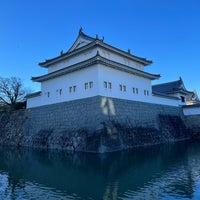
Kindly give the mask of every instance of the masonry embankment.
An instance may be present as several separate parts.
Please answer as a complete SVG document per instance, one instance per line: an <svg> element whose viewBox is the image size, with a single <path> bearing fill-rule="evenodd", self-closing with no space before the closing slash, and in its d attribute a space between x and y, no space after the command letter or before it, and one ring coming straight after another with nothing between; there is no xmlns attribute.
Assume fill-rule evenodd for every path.
<svg viewBox="0 0 200 200"><path fill-rule="evenodd" d="M190 135L184 121L184 116L180 107L166 106L119 99L98 96L89 98L73 101L50 105L24 110L0 113L0 145L2 145L49 149L57 149L65 151L103 152L109 152L141 146L150 145L189 139Z"/></svg>
<svg viewBox="0 0 200 200"><path fill-rule="evenodd" d="M199 114L195 114L193 115L189 115L185 116L185 121L186 125L191 131L191 135L193 139L195 139L200 140L200 116Z"/></svg>

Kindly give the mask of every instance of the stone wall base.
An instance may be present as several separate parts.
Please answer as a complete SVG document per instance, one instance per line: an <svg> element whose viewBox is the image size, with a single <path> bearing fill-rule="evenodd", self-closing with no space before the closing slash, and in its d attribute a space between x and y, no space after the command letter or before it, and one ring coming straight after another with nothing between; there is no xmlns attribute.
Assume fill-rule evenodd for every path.
<svg viewBox="0 0 200 200"><path fill-rule="evenodd" d="M189 132L185 125L182 110L180 107L167 106L119 99L97 96L95 97L45 106L29 109L0 114L0 145L19 146L48 149L57 149L65 151L102 152L109 152L121 150L140 146L151 145L188 139L190 138Z"/></svg>

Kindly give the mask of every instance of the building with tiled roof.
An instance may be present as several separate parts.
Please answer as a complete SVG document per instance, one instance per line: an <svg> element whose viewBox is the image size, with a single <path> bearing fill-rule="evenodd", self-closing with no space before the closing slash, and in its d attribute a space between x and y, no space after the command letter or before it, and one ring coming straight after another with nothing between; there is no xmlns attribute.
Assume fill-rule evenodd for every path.
<svg viewBox="0 0 200 200"><path fill-rule="evenodd" d="M185 86L181 77L180 76L179 80L169 82L155 85L152 86L152 92L156 94L162 94L170 96L179 98L181 100L182 104L186 104L192 97L194 94L194 92L190 91L187 90Z"/></svg>
<svg viewBox="0 0 200 200"><path fill-rule="evenodd" d="M68 51L65 52L61 51L59 55L51 59L49 59L39 63L39 66L48 69L48 73L41 76L32 77L32 81L41 83L41 91L28 95L27 96L27 108L35 107L57 103L71 101L91 97L99 96L116 98L137 101L177 106L181 103L180 98L184 97L191 92L186 91L183 83L181 79L177 82L153 86L153 92L151 81L160 78L160 74L152 74L145 71L145 67L153 63L151 60L133 55L130 50L124 51L108 44L104 42L104 38L100 40L97 35L95 38L86 35L81 28L76 39ZM175 87L177 91L169 90L167 89ZM179 92L182 96L175 95ZM183 87L180 87L181 83Z"/></svg>

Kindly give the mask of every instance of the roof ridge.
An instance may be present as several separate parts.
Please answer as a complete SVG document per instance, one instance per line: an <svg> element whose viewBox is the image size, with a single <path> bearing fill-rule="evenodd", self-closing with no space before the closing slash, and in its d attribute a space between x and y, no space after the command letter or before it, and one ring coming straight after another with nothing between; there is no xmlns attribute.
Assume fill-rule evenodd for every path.
<svg viewBox="0 0 200 200"><path fill-rule="evenodd" d="M121 52L122 52L129 56L135 57L137 59L143 60L147 62L149 62L150 65L151 63L152 65L153 61L145 59L147 58L137 56L133 54L129 53L129 50L127 53L126 51L114 46L104 42L100 41L102 40L97 40L99 41L103 44L108 46L109 47Z"/></svg>
<svg viewBox="0 0 200 200"><path fill-rule="evenodd" d="M50 62L54 60L59 59L62 57L66 56L67 55L73 54L74 52L78 51L83 48L85 48L85 46L88 46L95 42L95 40L90 43L86 44L86 45L74 50L75 51L68 51L57 56L53 58L49 59L47 59L43 62L38 63L39 66L41 66L47 62ZM74 45L73 43L72 47Z"/></svg>
<svg viewBox="0 0 200 200"><path fill-rule="evenodd" d="M104 37L101 39L98 38L98 35L96 35L96 38L90 36L84 33L82 27L79 29L79 35L81 35L90 39L94 39L92 40L97 41L101 42L101 43L106 45L119 51L123 52L128 55L135 57L137 59L142 59L146 61L146 62L150 62L150 64L154 63L150 60L147 60L146 58L138 56L135 55L130 53L130 49L128 49L127 53L126 51L121 49L118 47L116 47L105 42L104 41Z"/></svg>
<svg viewBox="0 0 200 200"><path fill-rule="evenodd" d="M165 85L175 83L179 81L180 81L180 79L178 80L172 81L163 83L159 83L159 84L152 85L152 87L155 86Z"/></svg>
<svg viewBox="0 0 200 200"><path fill-rule="evenodd" d="M142 57L140 57L130 53L128 50L128 52L119 48L104 42L104 37L103 39L99 39L97 35L96 38L94 38L83 33L82 28L79 31L79 33L75 41L69 49L69 50L63 53L62 50L59 56L49 59L44 60L46 61L40 62L37 64L42 67L48 66L48 63L55 62L53 61L59 60L63 58L68 55L78 52L85 49L86 48L91 48L89 47L95 45L99 45L103 48L106 48L111 50L115 52L115 53L122 54L122 55L127 57L128 58L136 61L141 63L145 66L149 65L153 63L152 61ZM78 40L80 37L85 38L86 38L91 41L87 44L78 48L75 48L75 45ZM76 49L73 49L74 48Z"/></svg>
<svg viewBox="0 0 200 200"><path fill-rule="evenodd" d="M66 53L73 51L72 49L74 48L76 43L81 36L82 38L91 41L89 43L93 42L94 40L95 42L95 38L92 37L88 35L83 32L82 27L79 29L78 35L75 40L73 44L71 46L67 51Z"/></svg>
<svg viewBox="0 0 200 200"><path fill-rule="evenodd" d="M97 39L84 33L82 27L79 29L79 33L78 36L82 35L83 36L93 40Z"/></svg>

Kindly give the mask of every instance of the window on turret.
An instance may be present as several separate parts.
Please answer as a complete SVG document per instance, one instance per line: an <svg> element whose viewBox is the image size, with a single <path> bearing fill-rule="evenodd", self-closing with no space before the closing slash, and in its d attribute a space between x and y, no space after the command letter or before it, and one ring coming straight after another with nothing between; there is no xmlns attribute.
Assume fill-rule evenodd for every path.
<svg viewBox="0 0 200 200"><path fill-rule="evenodd" d="M76 90L77 86L70 86L69 89L69 93L76 92Z"/></svg>
<svg viewBox="0 0 200 200"><path fill-rule="evenodd" d="M93 81L90 81L89 83L89 87L92 88L93 88Z"/></svg>
<svg viewBox="0 0 200 200"><path fill-rule="evenodd" d="M111 89L112 89L112 83L110 82L108 82L108 88Z"/></svg>
<svg viewBox="0 0 200 200"><path fill-rule="evenodd" d="M120 83L119 87L120 91L126 92L126 85L121 85Z"/></svg>
<svg viewBox="0 0 200 200"><path fill-rule="evenodd" d="M47 97L50 97L50 92L47 92Z"/></svg>
<svg viewBox="0 0 200 200"><path fill-rule="evenodd" d="M112 83L110 82L104 81L104 88L107 88L112 89Z"/></svg>
<svg viewBox="0 0 200 200"><path fill-rule="evenodd" d="M145 96L149 96L149 91L148 90L144 90L144 94Z"/></svg>
<svg viewBox="0 0 200 200"><path fill-rule="evenodd" d="M134 87L133 88L133 92L134 94L138 94L138 88Z"/></svg>
<svg viewBox="0 0 200 200"><path fill-rule="evenodd" d="M85 83L85 90L89 89L88 88L88 83Z"/></svg>
<svg viewBox="0 0 200 200"><path fill-rule="evenodd" d="M123 90L125 93L126 89L126 86L124 84L123 86Z"/></svg>
<svg viewBox="0 0 200 200"><path fill-rule="evenodd" d="M56 92L57 94L62 95L62 89L57 89Z"/></svg>
<svg viewBox="0 0 200 200"><path fill-rule="evenodd" d="M89 81L91 82L86 82L84 86L85 86L85 90L90 89L88 88L93 88L93 81Z"/></svg>
<svg viewBox="0 0 200 200"><path fill-rule="evenodd" d="M107 88L108 86L107 82L105 80L104 82L104 88Z"/></svg>
<svg viewBox="0 0 200 200"><path fill-rule="evenodd" d="M72 90L72 86L69 87L69 91L71 94Z"/></svg>

